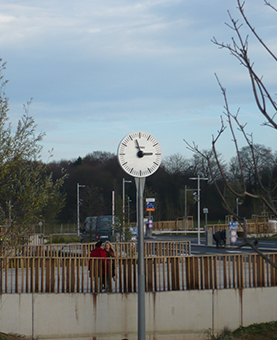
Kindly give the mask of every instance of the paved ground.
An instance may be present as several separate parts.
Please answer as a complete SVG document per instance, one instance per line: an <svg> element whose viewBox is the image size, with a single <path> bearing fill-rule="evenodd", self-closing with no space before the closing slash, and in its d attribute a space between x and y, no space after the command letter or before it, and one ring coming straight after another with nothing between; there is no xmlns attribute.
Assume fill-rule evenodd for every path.
<svg viewBox="0 0 277 340"><path fill-rule="evenodd" d="M203 254L210 255L217 254L240 253L251 253L255 252L248 246L245 246L239 249L236 248L243 243L243 239L241 238L238 239L237 243L236 243L229 247L223 248L225 247L216 248L216 245L214 244L211 246L206 246L206 238L202 236L200 239L200 245L198 242L197 236L173 235L154 235L150 238L145 238L145 240L160 241L174 241L179 240L177 241L190 240L191 242L191 255L199 255ZM262 239L258 239L258 247L261 251L265 253L270 252L277 252L277 239L264 238ZM256 238L253 238L253 242L254 242Z"/></svg>

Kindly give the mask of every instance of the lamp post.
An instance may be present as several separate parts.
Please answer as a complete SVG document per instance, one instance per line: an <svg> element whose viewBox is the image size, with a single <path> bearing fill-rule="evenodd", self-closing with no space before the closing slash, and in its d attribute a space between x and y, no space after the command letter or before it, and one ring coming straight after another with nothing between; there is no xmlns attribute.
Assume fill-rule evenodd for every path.
<svg viewBox="0 0 277 340"><path fill-rule="evenodd" d="M114 236L115 220L115 192L113 189L112 194L112 235Z"/></svg>
<svg viewBox="0 0 277 340"><path fill-rule="evenodd" d="M203 212L205 216L205 228L207 231L207 222L208 208L203 208Z"/></svg>
<svg viewBox="0 0 277 340"><path fill-rule="evenodd" d="M122 195L123 207L122 211L123 215L123 239L125 242L125 183L132 183L132 181L130 180L125 180L125 178L123 178L123 184Z"/></svg>
<svg viewBox="0 0 277 340"><path fill-rule="evenodd" d="M130 224L130 204L132 201L128 195L128 220L127 218L128 224Z"/></svg>
<svg viewBox="0 0 277 340"><path fill-rule="evenodd" d="M78 182L77 184L77 235L80 236L80 205L79 190L80 187L85 187L85 185L80 185Z"/></svg>
<svg viewBox="0 0 277 340"><path fill-rule="evenodd" d="M195 191L195 189L187 189L187 185L185 185L185 216L186 228L186 230L188 226L187 211L187 192L190 191Z"/></svg>
<svg viewBox="0 0 277 340"><path fill-rule="evenodd" d="M197 195L196 195L198 206L198 210L197 208L198 214L198 229L197 227L198 233L198 244L200 244L200 180L208 180L208 178L200 178L200 176L199 174L197 178L188 178L191 180L197 180Z"/></svg>
<svg viewBox="0 0 277 340"><path fill-rule="evenodd" d="M240 202L239 203L239 199L237 196L236 201L236 215L239 216L239 205L243 204Z"/></svg>

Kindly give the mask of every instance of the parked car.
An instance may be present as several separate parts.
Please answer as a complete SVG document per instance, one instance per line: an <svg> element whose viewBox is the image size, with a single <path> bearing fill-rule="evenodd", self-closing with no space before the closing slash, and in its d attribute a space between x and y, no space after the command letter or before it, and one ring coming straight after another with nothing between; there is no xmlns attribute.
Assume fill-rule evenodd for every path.
<svg viewBox="0 0 277 340"><path fill-rule="evenodd" d="M95 242L99 240L102 240L103 242L108 241L106 240L112 241L113 237L113 227L114 229L113 220L113 216L111 215L108 215L104 216L97 216L87 217L85 220L84 224L84 228L80 230L81 232L80 236L81 236L81 243Z"/></svg>

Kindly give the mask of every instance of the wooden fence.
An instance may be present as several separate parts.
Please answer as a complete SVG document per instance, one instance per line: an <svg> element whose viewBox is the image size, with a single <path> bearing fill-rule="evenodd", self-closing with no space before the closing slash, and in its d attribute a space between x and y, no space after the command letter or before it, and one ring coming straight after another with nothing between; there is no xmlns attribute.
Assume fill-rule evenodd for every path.
<svg viewBox="0 0 277 340"><path fill-rule="evenodd" d="M246 228L247 234L254 234L258 235L261 234L276 233L276 230L266 222L251 222L247 221ZM214 231L212 232L216 232L220 230L224 230L229 228L229 224L215 224L213 225L207 225L207 229L212 230ZM244 231L241 225L238 228L238 233L241 237L244 235Z"/></svg>
<svg viewBox="0 0 277 340"><path fill-rule="evenodd" d="M6 247L0 247L0 255L2 258L18 256L29 257L61 257L65 258L72 257L89 257L91 251L95 246L95 243L88 243L84 244L80 243L73 244L57 244L35 245L37 246L27 245L16 248ZM166 241L162 242L144 242L144 257L161 256L166 256L191 255L191 246L190 241ZM133 257L137 256L137 242L118 242L113 244L114 250L117 257Z"/></svg>
<svg viewBox="0 0 277 340"><path fill-rule="evenodd" d="M158 231L165 230L169 231L170 230L174 231L185 230L193 229L194 225L193 224L193 218L192 216L188 216L186 217L176 219L178 220L168 221L158 221L154 222L153 227L153 231Z"/></svg>
<svg viewBox="0 0 277 340"><path fill-rule="evenodd" d="M90 292L97 293L106 292L121 293L138 292L137 275L137 257L129 257L105 258L71 257L67 258L59 257L52 258L46 257L38 257L19 256L2 259L0 275L0 293L86 293ZM146 291L151 292L170 291L174 290L219 289L263 287L277 286L277 271L256 254L233 254L231 255L175 256L155 256L145 258L145 275ZM268 254L272 262L277 263L277 253ZM112 278L113 264L115 268L115 278Z"/></svg>

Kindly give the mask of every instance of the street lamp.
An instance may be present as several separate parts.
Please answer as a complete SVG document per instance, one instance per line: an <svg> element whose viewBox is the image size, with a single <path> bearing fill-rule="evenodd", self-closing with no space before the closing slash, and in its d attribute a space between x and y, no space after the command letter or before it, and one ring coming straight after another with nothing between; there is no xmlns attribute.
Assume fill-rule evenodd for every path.
<svg viewBox="0 0 277 340"><path fill-rule="evenodd" d="M125 178L123 178L123 186L122 193L123 191L122 195L123 207L122 213L123 211L123 238L125 242L125 183L132 183L132 181L130 180L125 180Z"/></svg>
<svg viewBox="0 0 277 340"><path fill-rule="evenodd" d="M132 201L128 195L128 224L130 224L130 202L132 202Z"/></svg>
<svg viewBox="0 0 277 340"><path fill-rule="evenodd" d="M77 235L80 236L80 205L79 190L80 187L85 187L85 185L80 185L78 182L77 184Z"/></svg>
<svg viewBox="0 0 277 340"><path fill-rule="evenodd" d="M208 208L203 208L203 212L205 216L205 228L207 231L207 222Z"/></svg>
<svg viewBox="0 0 277 340"><path fill-rule="evenodd" d="M240 202L239 203L239 199L237 196L236 201L236 214L238 218L239 214L239 205L243 204Z"/></svg>
<svg viewBox="0 0 277 340"><path fill-rule="evenodd" d="M195 191L195 189L187 189L187 185L185 185L185 220L186 224L185 225L187 230L188 225L187 210L187 192L190 191Z"/></svg>
<svg viewBox="0 0 277 340"><path fill-rule="evenodd" d="M200 176L199 174L197 178L188 178L191 180L197 180L197 192L196 199L198 203L198 210L197 208L198 214L198 229L197 227L198 231L198 244L200 244L200 180L208 180L208 178L200 178Z"/></svg>

